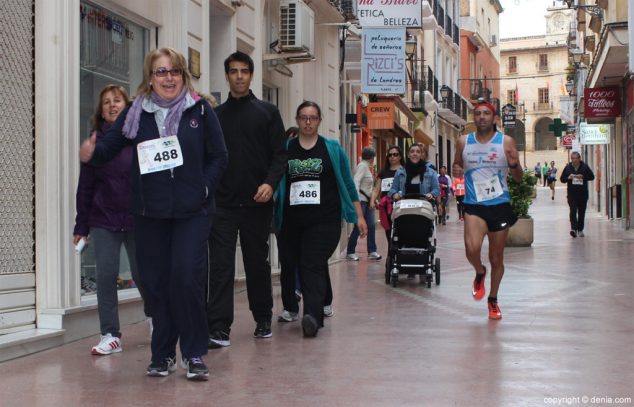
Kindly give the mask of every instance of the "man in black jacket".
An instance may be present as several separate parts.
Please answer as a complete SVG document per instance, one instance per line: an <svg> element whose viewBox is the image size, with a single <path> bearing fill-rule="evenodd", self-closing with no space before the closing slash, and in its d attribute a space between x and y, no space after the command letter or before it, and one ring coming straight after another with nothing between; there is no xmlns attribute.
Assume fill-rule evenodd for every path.
<svg viewBox="0 0 634 407"><path fill-rule="evenodd" d="M595 177L588 165L581 161L580 152L571 152L571 161L564 169L559 180L563 183L567 183L567 198L570 209L570 217L571 229L570 234L573 238L580 237L584 237L584 225L585 213L589 196L588 189L588 181L592 181Z"/></svg>
<svg viewBox="0 0 634 407"><path fill-rule="evenodd" d="M279 111L276 106L256 98L250 89L254 65L252 59L242 52L234 52L224 62L226 78L229 83L230 93L226 102L217 107L216 112L222 128L229 155L229 163L216 191L216 203L217 207L209 240L210 252L209 294L207 311L210 349L230 345L229 335L234 316L233 291L234 287L236 242L239 234L245 272L249 304L256 326L254 334L255 338L267 338L272 336L271 329L272 307L271 269L267 259L269 251L268 242L273 211L273 193L285 170L286 161L285 142L285 130Z"/></svg>

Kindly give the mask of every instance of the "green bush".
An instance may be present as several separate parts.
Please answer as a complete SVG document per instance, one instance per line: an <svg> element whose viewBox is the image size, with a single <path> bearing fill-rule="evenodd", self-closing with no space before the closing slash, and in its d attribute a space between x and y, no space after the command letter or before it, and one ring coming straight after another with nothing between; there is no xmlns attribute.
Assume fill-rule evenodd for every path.
<svg viewBox="0 0 634 407"><path fill-rule="evenodd" d="M529 171L523 173L522 181L518 183L513 178L509 172L507 180L510 196L510 204L514 212L521 218L531 218L528 214L528 209L532 202L532 197L533 191L537 182L537 178Z"/></svg>

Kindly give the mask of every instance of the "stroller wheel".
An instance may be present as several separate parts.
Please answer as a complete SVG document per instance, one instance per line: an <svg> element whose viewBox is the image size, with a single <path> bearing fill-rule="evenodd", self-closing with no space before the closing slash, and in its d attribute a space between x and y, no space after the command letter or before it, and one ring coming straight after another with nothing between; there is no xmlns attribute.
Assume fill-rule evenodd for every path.
<svg viewBox="0 0 634 407"><path fill-rule="evenodd" d="M440 260L441 259L437 258L435 260L434 270L435 276L435 281L436 285L439 285L440 283Z"/></svg>
<svg viewBox="0 0 634 407"><path fill-rule="evenodd" d="M398 275L392 275L391 278L391 283L392 287L397 287L398 283Z"/></svg>

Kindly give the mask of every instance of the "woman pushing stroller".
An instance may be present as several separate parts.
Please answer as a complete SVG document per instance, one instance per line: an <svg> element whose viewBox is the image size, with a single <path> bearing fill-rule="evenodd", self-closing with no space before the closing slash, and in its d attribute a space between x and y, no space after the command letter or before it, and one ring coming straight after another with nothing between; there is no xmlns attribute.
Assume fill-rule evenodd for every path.
<svg viewBox="0 0 634 407"><path fill-rule="evenodd" d="M431 165L426 161L427 153L426 149L419 144L414 144L409 147L407 160L404 167L397 169L392 186L388 194L389 197L396 201L401 199L405 194L419 194L429 199L436 199L440 194L440 190L438 180L438 175Z"/></svg>

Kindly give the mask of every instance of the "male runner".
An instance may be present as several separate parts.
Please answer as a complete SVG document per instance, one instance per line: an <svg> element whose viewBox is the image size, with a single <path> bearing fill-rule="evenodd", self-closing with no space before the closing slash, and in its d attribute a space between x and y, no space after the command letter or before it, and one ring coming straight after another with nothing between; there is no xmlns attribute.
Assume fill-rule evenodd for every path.
<svg viewBox="0 0 634 407"><path fill-rule="evenodd" d="M456 144L456 152L452 169L453 176L457 178L464 169L466 189L464 204L465 219L464 234L466 257L476 271L472 293L475 300L481 300L485 295L485 284L486 268L481 261L481 250L484 237L487 236L489 241L489 260L491 264L491 285L488 299L489 319L499 320L502 316L497 302L498 291L504 272L503 253L508 230L518 219L511 208L507 180L509 169L514 179L520 183L523 176L519 161L516 145L514 139L495 130L496 108L488 102L482 100L475 105L474 116L476 132L461 136Z"/></svg>

